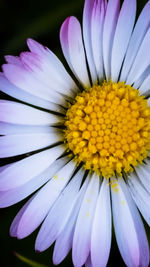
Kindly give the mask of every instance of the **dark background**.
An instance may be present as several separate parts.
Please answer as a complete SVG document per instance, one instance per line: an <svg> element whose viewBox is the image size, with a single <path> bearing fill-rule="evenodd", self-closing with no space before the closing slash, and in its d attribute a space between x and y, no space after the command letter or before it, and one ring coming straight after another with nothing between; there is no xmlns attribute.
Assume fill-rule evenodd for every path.
<svg viewBox="0 0 150 267"><path fill-rule="evenodd" d="M4 55L17 55L22 51L27 50L26 42L26 38L30 37L33 38L47 46L64 62L64 59L60 48L59 37L59 30L62 23L68 15L74 15L78 17L81 22L84 0L40 0L42 1L34 0L19 1L15 0L0 0L0 64L4 64ZM24 256L37 262L52 267L52 256L53 246L45 252L38 254L34 252L34 242L37 234L37 230L30 236L22 240L19 240L9 237L9 228L12 221L18 211L26 201L26 200L9 208L0 210L0 267L23 267L27 265L15 257L13 253L15 251ZM123 267L125 266L118 251L115 239L113 234L111 253L108 265L109 267L114 266L119 266ZM73 267L70 254L63 263L59 265L61 267L65 266ZM138 15L147 1L146 0L138 0ZM150 232L148 226L146 224L145 226L150 240Z"/></svg>

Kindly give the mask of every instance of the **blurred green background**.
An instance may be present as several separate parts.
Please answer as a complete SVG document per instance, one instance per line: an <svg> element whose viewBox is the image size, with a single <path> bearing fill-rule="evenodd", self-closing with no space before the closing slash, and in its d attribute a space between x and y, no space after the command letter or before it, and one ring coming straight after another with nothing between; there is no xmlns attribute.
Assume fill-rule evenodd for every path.
<svg viewBox="0 0 150 267"><path fill-rule="evenodd" d="M47 46L65 63L60 47L59 38L59 30L62 23L68 15L74 15L78 17L81 22L84 0L42 0L43 1L33 0L20 1L14 0L0 0L0 63L4 64L4 55L11 55L9 54L17 55L22 51L27 50L26 42L26 38L30 37L33 38ZM26 201L26 200L9 208L0 210L0 267L24 267L29 265L24 263L14 256L14 251L30 259L47 266L53 266L52 261L52 256L53 246L45 252L40 254L34 253L34 242L38 231L36 231L30 236L22 240L17 240L13 238L9 237L9 227L15 215ZM125 266L121 258L116 245L115 238L113 237L111 253L108 265L109 267L114 266ZM71 255L69 255L63 263L59 265L61 267L72 266ZM138 0L138 15L147 1L146 0ZM150 240L150 232L148 226L146 224L145 226Z"/></svg>

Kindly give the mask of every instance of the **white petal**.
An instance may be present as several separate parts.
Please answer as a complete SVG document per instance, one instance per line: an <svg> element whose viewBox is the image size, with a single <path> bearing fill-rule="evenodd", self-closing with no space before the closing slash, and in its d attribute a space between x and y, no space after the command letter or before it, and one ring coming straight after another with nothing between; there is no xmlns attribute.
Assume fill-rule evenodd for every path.
<svg viewBox="0 0 150 267"><path fill-rule="evenodd" d="M10 123L25 125L33 125L31 126L38 125L49 125L54 124L58 122L60 122L60 120L58 116L33 108L26 105L10 101L4 100L0 100L0 121Z"/></svg>
<svg viewBox="0 0 150 267"><path fill-rule="evenodd" d="M28 134L49 134L53 132L54 130L54 128L49 126L31 126L15 124L8 123L2 122L0 122L0 131L1 135L11 135Z"/></svg>
<svg viewBox="0 0 150 267"><path fill-rule="evenodd" d="M149 95L150 93L150 75L148 75L148 76L144 81L141 86L140 85L139 91L141 95Z"/></svg>
<svg viewBox="0 0 150 267"><path fill-rule="evenodd" d="M84 197L83 202L81 206L76 225L75 230L73 241L72 255L73 261L75 267L81 267L86 261L90 251L91 233L94 214L95 207L98 195L99 189L100 179L98 175L94 174L91 178L89 185Z"/></svg>
<svg viewBox="0 0 150 267"><path fill-rule="evenodd" d="M77 195L76 198L73 203L72 208L70 212L67 217L67 222L62 231L56 240L56 241L53 254L53 261L56 265L60 263L67 255L71 249L73 240L74 229L82 201L89 182L89 178L87 177L83 185Z"/></svg>
<svg viewBox="0 0 150 267"><path fill-rule="evenodd" d="M22 101L36 106L41 107L45 109L52 110L58 112L64 113L64 109L58 105L55 104L51 102L46 100L46 99L44 100L21 89L15 86L6 79L3 73L0 73L0 90L5 93L13 97Z"/></svg>
<svg viewBox="0 0 150 267"><path fill-rule="evenodd" d="M95 64L93 55L92 51L91 34L91 21L92 13L94 2L94 0L85 0L83 15L83 36L86 53L88 64L92 80L92 81L94 85L97 81L97 76Z"/></svg>
<svg viewBox="0 0 150 267"><path fill-rule="evenodd" d="M67 216L69 212L72 207L72 204L79 190L82 180L84 174L84 170L80 170L72 179L61 194L60 196L54 204L52 208L43 223L39 232L36 240L35 247L36 251L43 251L47 249L56 239L60 233L66 223Z"/></svg>
<svg viewBox="0 0 150 267"><path fill-rule="evenodd" d="M119 13L120 4L120 0L109 0L108 3L105 18L104 22L103 37L103 51L104 63L105 73L107 80L110 80L111 78L111 63L112 47L114 36L115 31Z"/></svg>
<svg viewBox="0 0 150 267"><path fill-rule="evenodd" d="M99 1L95 1L94 4L92 13L91 24L91 34L92 48L94 60L97 72L100 81L104 76L104 72L103 59L102 43L103 45L103 26L104 22L105 10L104 1L102 0L97 0Z"/></svg>
<svg viewBox="0 0 150 267"><path fill-rule="evenodd" d="M145 164L143 163L142 165L138 165L135 170L141 182L149 193L150 193L150 166L149 164Z"/></svg>
<svg viewBox="0 0 150 267"><path fill-rule="evenodd" d="M126 81L127 76L130 70L135 58L140 46L147 31L150 25L150 18L149 14L150 12L150 2L148 2L143 9L138 19L136 24L132 35L130 40L128 48L122 68L120 81Z"/></svg>
<svg viewBox="0 0 150 267"><path fill-rule="evenodd" d="M132 173L128 179L128 183L129 187L132 197L134 200L136 204L142 215L146 221L149 226L150 226L150 194L144 188L139 180L136 175Z"/></svg>
<svg viewBox="0 0 150 267"><path fill-rule="evenodd" d="M20 239L25 237L32 233L41 223L54 203L69 180L73 172L75 167L75 163L72 161L67 164L49 181L38 193L27 208L22 216L18 226L17 233L17 237Z"/></svg>
<svg viewBox="0 0 150 267"><path fill-rule="evenodd" d="M150 61L149 45L150 41L150 29L149 29L146 34L141 45L139 49L132 67L127 78L126 84L132 84L139 78L149 65Z"/></svg>
<svg viewBox="0 0 150 267"><path fill-rule="evenodd" d="M75 75L77 79L81 82L84 87L89 87L90 85L87 69L85 55L82 38L81 27L79 21L73 16L66 19L61 28L60 35L61 44L64 55L72 71Z"/></svg>
<svg viewBox="0 0 150 267"><path fill-rule="evenodd" d="M109 256L111 244L111 216L110 195L110 190L109 185L107 179L104 179L100 189L99 197L98 198L96 208L94 220L92 228L91 245L91 256L92 266L95 267L99 266L104 267L108 264L107 263Z"/></svg>
<svg viewBox="0 0 150 267"><path fill-rule="evenodd" d="M150 71L150 66L148 66L138 79L134 82L133 87L136 88L140 88L140 87L144 81L149 75Z"/></svg>
<svg viewBox="0 0 150 267"><path fill-rule="evenodd" d="M0 137L0 158L3 158L10 157L18 155L23 154L50 146L62 140L62 137L56 132L57 133L39 134L24 134L18 135L20 134L4 136Z"/></svg>
<svg viewBox="0 0 150 267"><path fill-rule="evenodd" d="M34 177L24 184L23 185L7 191L0 191L0 207L2 208L10 206L22 200L31 194L38 189L55 175L55 173L61 169L66 163L68 161L68 157L66 158L62 158L58 160L57 160L53 163L45 170L38 175L39 176Z"/></svg>
<svg viewBox="0 0 150 267"><path fill-rule="evenodd" d="M112 199L113 215L114 225L116 236L117 241L120 252L124 261L127 266L131 267L135 266L136 267L141 266L145 267L149 265L147 263L149 256L149 252L147 240L143 224L136 207L131 197L127 187L123 179L118 177L118 191L111 190L112 194Z"/></svg>
<svg viewBox="0 0 150 267"><path fill-rule="evenodd" d="M42 152L40 152L36 154L19 161L10 165L0 173L0 191L3 191L10 190L16 187L20 186L24 184L41 173L47 168L62 154L64 150L64 146L58 146L53 148L52 148Z"/></svg>
<svg viewBox="0 0 150 267"><path fill-rule="evenodd" d="M126 52L128 45L132 32L135 20L136 14L136 0L124 0L119 16L118 20L114 37L113 45L112 50L111 69L111 79L115 82L117 82L121 68Z"/></svg>

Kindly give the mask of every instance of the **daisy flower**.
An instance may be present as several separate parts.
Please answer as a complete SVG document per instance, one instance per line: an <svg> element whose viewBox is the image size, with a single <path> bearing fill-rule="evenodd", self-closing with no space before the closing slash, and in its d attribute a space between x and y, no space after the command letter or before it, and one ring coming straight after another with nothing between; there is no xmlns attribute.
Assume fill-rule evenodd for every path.
<svg viewBox="0 0 150 267"><path fill-rule="evenodd" d="M113 225L118 247L125 264L130 267L139 266L147 267L149 263L149 248L147 238L139 211L149 226L150 222L150 92L150 1L146 4L135 24L136 12L136 0L125 0L120 7L120 0L85 0L83 16L83 33L78 20L73 16L66 19L60 30L60 38L63 54L71 70L70 75L56 56L47 48L28 38L27 42L30 52L22 52L19 57L6 56L7 63L2 66L3 71L0 75L0 90L15 99L13 100L0 100L0 125L1 129L0 146L0 158L9 158L9 164L2 166L0 170L0 207L8 207L32 195L16 216L11 226L10 235L21 239L29 235L40 226L35 243L35 250L40 252L46 250L55 242L53 257L54 264L60 264L72 248L72 256L73 266L99 267L107 265L111 246L112 226Z"/></svg>

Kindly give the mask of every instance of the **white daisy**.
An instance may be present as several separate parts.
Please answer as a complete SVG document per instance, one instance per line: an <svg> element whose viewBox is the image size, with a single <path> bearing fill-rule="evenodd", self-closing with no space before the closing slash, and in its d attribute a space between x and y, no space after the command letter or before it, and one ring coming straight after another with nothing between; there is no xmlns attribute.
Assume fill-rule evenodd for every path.
<svg viewBox="0 0 150 267"><path fill-rule="evenodd" d="M3 71L0 75L0 90L20 101L0 100L0 126L1 130L0 145L0 158L9 158L9 164L2 166L0 170L0 207L7 207L20 201L36 191L19 212L12 223L10 230L11 235L20 239L26 237L41 225L35 244L35 250L44 251L55 242L53 258L54 264L60 264L72 248L73 266L101 267L107 265L111 245L112 219L118 246L125 264L130 267L139 266L147 267L149 263L149 249L146 235L139 211L149 226L150 222L150 107L149 95L150 91L150 1L146 4L135 25L136 9L136 0L125 0L120 8L120 0L86 0L83 15L83 40L80 23L74 16L66 19L61 28L60 37L62 49L67 62L72 72L73 78L69 75L60 61L49 49L30 39L26 41L31 52L22 52L19 57L6 56L7 64L2 65Z"/></svg>

